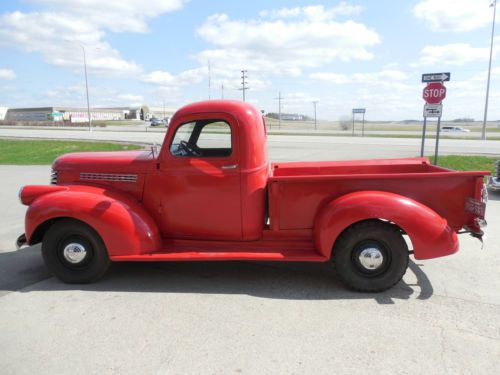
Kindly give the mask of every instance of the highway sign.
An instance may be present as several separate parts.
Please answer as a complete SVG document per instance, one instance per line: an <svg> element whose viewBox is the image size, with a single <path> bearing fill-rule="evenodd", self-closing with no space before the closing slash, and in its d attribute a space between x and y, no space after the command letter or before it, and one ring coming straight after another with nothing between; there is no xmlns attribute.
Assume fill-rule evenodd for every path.
<svg viewBox="0 0 500 375"><path fill-rule="evenodd" d="M442 104L425 104L424 107L423 116L427 118L430 117L435 117L440 118L442 114Z"/></svg>
<svg viewBox="0 0 500 375"><path fill-rule="evenodd" d="M422 81L423 83L434 82L441 82L450 81L451 73L449 72L445 72L447 73L432 73L422 74Z"/></svg>
<svg viewBox="0 0 500 375"><path fill-rule="evenodd" d="M353 115L355 113L360 113L364 114L366 111L366 109L364 108L353 108L352 111Z"/></svg>
<svg viewBox="0 0 500 375"><path fill-rule="evenodd" d="M422 98L429 104L437 104L441 103L446 96L446 87L440 82L432 82L427 84L427 86L423 89L423 93Z"/></svg>

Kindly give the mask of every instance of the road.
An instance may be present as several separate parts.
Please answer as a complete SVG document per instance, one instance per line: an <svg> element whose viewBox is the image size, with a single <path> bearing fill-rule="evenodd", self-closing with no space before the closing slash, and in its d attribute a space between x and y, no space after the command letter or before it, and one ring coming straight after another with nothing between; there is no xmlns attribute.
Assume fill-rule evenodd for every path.
<svg viewBox="0 0 500 375"><path fill-rule="evenodd" d="M22 230L24 209L15 197L19 186L26 183L46 184L49 176L49 166L0 166L2 206L3 214L0 220L0 366L1 374L114 374L161 373L184 374L282 374L295 373L314 374L391 373L418 374L426 373L491 374L500 373L500 259L497 255L500 244L500 195L492 193L488 208L489 237L483 251L477 239L461 235L461 251L453 256L434 260L411 262L403 281L391 290L378 294L365 294L348 291L336 281L335 272L329 265L244 262L208 263L116 264L101 282L88 285L66 285L49 276L41 260L39 245L14 252L13 241ZM270 147L278 158L285 159L287 155Z"/></svg>
<svg viewBox="0 0 500 375"><path fill-rule="evenodd" d="M329 160L375 158L408 157L420 155L420 139L412 138L384 138L292 135L270 135L268 140L271 160L276 161ZM137 142L151 144L155 143L161 144L165 133L156 129L151 132L96 130L92 132L84 130L61 130L6 128L0 128L0 137L64 139L97 140L104 140L130 142ZM440 154L485 154L500 155L500 141L491 141L452 139L441 139L440 144ZM435 140L428 139L426 145L426 155L433 155Z"/></svg>

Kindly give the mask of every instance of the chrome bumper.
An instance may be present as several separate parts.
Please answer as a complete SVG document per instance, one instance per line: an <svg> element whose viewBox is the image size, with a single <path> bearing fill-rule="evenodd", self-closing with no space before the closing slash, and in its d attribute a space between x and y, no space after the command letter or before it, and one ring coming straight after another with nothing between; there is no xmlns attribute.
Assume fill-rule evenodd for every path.
<svg viewBox="0 0 500 375"><path fill-rule="evenodd" d="M24 233L18 237L16 241L16 249L18 250L22 248L23 246L27 245L27 239L25 234Z"/></svg>

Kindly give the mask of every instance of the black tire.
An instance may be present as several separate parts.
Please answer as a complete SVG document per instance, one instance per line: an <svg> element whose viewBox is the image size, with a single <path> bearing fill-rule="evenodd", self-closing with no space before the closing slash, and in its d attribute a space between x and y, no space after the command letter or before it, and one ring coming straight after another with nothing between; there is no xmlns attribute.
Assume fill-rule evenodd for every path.
<svg viewBox="0 0 500 375"><path fill-rule="evenodd" d="M333 249L332 258L336 268L338 277L345 285L354 290L362 292L379 292L389 289L401 280L407 269L409 260L409 250L399 228L392 224L377 220L370 220L355 224L345 230L337 240Z"/></svg>
<svg viewBox="0 0 500 375"><path fill-rule="evenodd" d="M79 221L67 219L63 219L53 224L44 235L42 243L42 255L45 263L50 272L62 281L68 283L88 283L96 281L104 275L109 267L110 261L104 243L98 234L89 226Z"/></svg>

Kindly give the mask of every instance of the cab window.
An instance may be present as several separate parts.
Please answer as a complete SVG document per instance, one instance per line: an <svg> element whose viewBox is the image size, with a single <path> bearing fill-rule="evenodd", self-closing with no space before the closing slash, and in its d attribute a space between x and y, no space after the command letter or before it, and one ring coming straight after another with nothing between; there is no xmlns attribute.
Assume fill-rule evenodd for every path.
<svg viewBox="0 0 500 375"><path fill-rule="evenodd" d="M172 155L180 157L229 157L232 153L232 139L231 128L229 124L222 120L201 120L182 124L177 129L170 147L170 151Z"/></svg>

